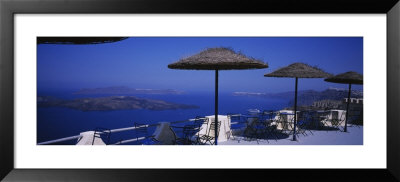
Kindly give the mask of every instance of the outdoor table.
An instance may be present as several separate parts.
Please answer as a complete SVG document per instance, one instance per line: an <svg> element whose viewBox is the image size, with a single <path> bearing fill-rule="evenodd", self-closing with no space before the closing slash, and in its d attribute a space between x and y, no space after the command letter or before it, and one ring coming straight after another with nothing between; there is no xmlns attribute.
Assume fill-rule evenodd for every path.
<svg viewBox="0 0 400 182"><path fill-rule="evenodd" d="M317 110L316 113L315 119L315 123L318 127L319 130L321 127L322 126L320 125L325 126L325 123L328 118L329 112L330 111L324 110ZM321 123L322 121L322 124Z"/></svg>
<svg viewBox="0 0 400 182"><path fill-rule="evenodd" d="M341 121L344 121L345 119L346 118L341 116L344 115L345 115L346 111L344 110L333 109L331 110L325 111L324 115L322 116L321 117L322 120L326 120L325 121L324 123L328 126L332 126L332 123L327 123L327 121L332 121L333 119L337 119L341 124L339 125L344 126L345 123ZM333 112L337 112L337 114L338 115L334 116Z"/></svg>
<svg viewBox="0 0 400 182"><path fill-rule="evenodd" d="M230 126L231 126L231 122L230 118L226 115L218 115L218 119L220 122L218 138L218 142L220 142L227 141L231 135L232 134ZM203 135L207 135L213 137L215 137L215 132L214 128L211 128L210 130L210 124L215 121L215 116L213 115L209 116L205 116L208 120L208 122L204 123L203 124L198 134Z"/></svg>
<svg viewBox="0 0 400 182"><path fill-rule="evenodd" d="M280 115L279 120L281 122L277 123L280 124L280 128L281 128L285 130L291 129L294 128L294 123L292 121L294 117L294 113L286 112L282 112L278 114Z"/></svg>
<svg viewBox="0 0 400 182"><path fill-rule="evenodd" d="M342 110L334 109L335 110L331 110L332 113L332 111L336 111L338 112L338 116L337 117L339 118L337 118L341 124L339 125L343 126L345 125L345 124L344 120L346 119L345 114L346 116L346 110ZM332 118L332 115L331 116Z"/></svg>

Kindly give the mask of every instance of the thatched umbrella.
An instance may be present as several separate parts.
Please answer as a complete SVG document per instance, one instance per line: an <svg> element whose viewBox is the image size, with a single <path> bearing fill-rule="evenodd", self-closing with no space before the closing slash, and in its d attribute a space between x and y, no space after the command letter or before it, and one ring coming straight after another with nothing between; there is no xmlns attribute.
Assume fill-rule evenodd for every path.
<svg viewBox="0 0 400 182"><path fill-rule="evenodd" d="M357 84L362 85L363 83L363 75L359 74L355 72L350 71L345 73L344 73L331 77L325 79L325 81L330 82L336 83L349 84L349 88L348 95L346 111L346 116L345 123L344 132L347 132L347 122L349 105L350 101L351 89L351 85L353 84Z"/></svg>
<svg viewBox="0 0 400 182"><path fill-rule="evenodd" d="M247 57L241 53L237 53L231 49L227 48L209 48L199 53L189 57L181 59L174 63L168 65L168 68L175 69L201 70L215 70L215 144L217 144L218 136L218 81L218 70L227 70L254 69L258 69L267 68L268 66L267 64L262 62L262 61Z"/></svg>
<svg viewBox="0 0 400 182"><path fill-rule="evenodd" d="M295 92L294 113L294 123L293 140L296 140L296 135L297 115L297 92L298 78L324 78L332 76L331 74L327 73L320 69L303 63L294 63L286 67L281 68L271 73L266 74L263 76L268 77L288 77L295 78Z"/></svg>
<svg viewBox="0 0 400 182"><path fill-rule="evenodd" d="M95 44L110 43L120 41L125 39L128 37L38 37L37 40L37 44Z"/></svg>

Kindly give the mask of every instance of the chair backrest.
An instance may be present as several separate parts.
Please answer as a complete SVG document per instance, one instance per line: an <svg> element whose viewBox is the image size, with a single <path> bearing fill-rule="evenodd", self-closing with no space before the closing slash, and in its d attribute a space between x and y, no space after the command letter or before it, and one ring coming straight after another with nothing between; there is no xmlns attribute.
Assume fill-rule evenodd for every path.
<svg viewBox="0 0 400 182"><path fill-rule="evenodd" d="M263 121L269 119L269 112L264 110L265 111L263 111L258 114L259 120Z"/></svg>
<svg viewBox="0 0 400 182"><path fill-rule="evenodd" d="M259 120L259 117L255 116L250 116L246 117L246 127L250 127L255 125Z"/></svg>
<svg viewBox="0 0 400 182"><path fill-rule="evenodd" d="M344 111L342 111L340 116L340 120L343 121L346 119L346 112Z"/></svg>
<svg viewBox="0 0 400 182"><path fill-rule="evenodd" d="M205 130L207 133L208 129L208 122L209 122L208 118L199 116L197 116L194 121L193 124L197 131L198 129L198 131L202 130L203 124L207 125L206 126L206 130Z"/></svg>
<svg viewBox="0 0 400 182"><path fill-rule="evenodd" d="M331 114L332 120L339 120L339 112L337 111L331 111Z"/></svg>
<svg viewBox="0 0 400 182"><path fill-rule="evenodd" d="M210 136L215 134L215 123L216 125L215 121L212 121L210 124L208 131L208 133L206 135ZM221 121L218 121L217 133L219 134L219 133L221 126Z"/></svg>
<svg viewBox="0 0 400 182"><path fill-rule="evenodd" d="M317 118L326 117L329 113L326 111L322 111L324 112L318 111L320 112L316 112L316 114Z"/></svg>
<svg viewBox="0 0 400 182"><path fill-rule="evenodd" d="M193 125L185 125L183 128L183 137L187 139L189 139L197 133L198 133L199 129L198 127L193 127Z"/></svg>
<svg viewBox="0 0 400 182"><path fill-rule="evenodd" d="M201 127L204 123L208 123L208 119L206 117L196 116L195 120L194 121L194 125L198 125L196 126Z"/></svg>
<svg viewBox="0 0 400 182"><path fill-rule="evenodd" d="M297 114L298 120L299 120L307 118L307 111L301 111Z"/></svg>
<svg viewBox="0 0 400 182"><path fill-rule="evenodd" d="M302 123L304 124L310 121L311 121L311 117L309 111L302 111L298 114L297 118L298 116L298 120L297 120L299 124L303 124Z"/></svg>
<svg viewBox="0 0 400 182"><path fill-rule="evenodd" d="M280 116L281 116L279 111L275 111L273 112L274 116L273 114L273 119L274 121L279 122L280 118Z"/></svg>

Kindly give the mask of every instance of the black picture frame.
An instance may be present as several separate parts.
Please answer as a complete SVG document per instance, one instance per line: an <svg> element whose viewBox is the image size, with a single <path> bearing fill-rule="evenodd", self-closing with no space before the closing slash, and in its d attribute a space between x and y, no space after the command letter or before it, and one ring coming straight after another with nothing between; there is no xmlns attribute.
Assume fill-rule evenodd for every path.
<svg viewBox="0 0 400 182"><path fill-rule="evenodd" d="M372 1L348 0L305 0L301 1L285 0L271 0L265 1L249 0L245 1L235 0L226 1L198 0L187 1L179 0L149 0L145 1L135 0L43 0L0 0L0 92L0 179L7 181L158 181L162 180L179 181L203 181L202 176L208 176L214 179L228 175L236 180L253 178L284 181L298 180L303 181L359 181L364 179L376 181L400 181L400 153L399 149L400 137L400 128L398 111L400 102L399 92L400 64L400 24L400 3L396 0L376 0ZM268 13L379 13L387 14L387 169L229 169L98 169L14 169L14 19L13 15L19 13L105 13L230 13L255 13L259 14ZM376 60L376 64L380 64L380 60Z"/></svg>

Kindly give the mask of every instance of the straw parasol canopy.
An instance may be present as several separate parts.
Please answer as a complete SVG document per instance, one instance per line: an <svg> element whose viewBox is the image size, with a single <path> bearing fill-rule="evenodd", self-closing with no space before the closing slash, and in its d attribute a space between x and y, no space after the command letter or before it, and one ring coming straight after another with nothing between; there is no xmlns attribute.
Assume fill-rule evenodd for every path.
<svg viewBox="0 0 400 182"><path fill-rule="evenodd" d="M324 78L332 76L331 74L325 72L319 68L311 66L307 64L301 63L294 63L290 65L279 69L271 73L266 74L263 76L268 77L285 77L296 78L295 81L295 92L294 113L294 123L293 140L296 140L296 135L297 115L297 92L298 78Z"/></svg>
<svg viewBox="0 0 400 182"><path fill-rule="evenodd" d="M268 68L267 64L259 60L250 57L246 57L245 55L236 52L231 49L227 48L209 48L195 55L185 58L181 59L174 63L168 65L168 68L175 69L203 70L226 70L253 69L257 69Z"/></svg>
<svg viewBox="0 0 400 182"><path fill-rule="evenodd" d="M217 145L218 137L218 74L218 70L230 70L253 69L257 69L268 68L268 64L261 61L244 55L240 53L236 52L231 49L227 48L220 47L218 48L210 48L203 51L197 54L178 60L178 61L168 65L168 68L175 69L200 70L215 70L215 129L214 127L215 135L215 145Z"/></svg>
<svg viewBox="0 0 400 182"><path fill-rule="evenodd" d="M347 132L347 128L348 112L350 102L351 90L351 85L354 84L359 84L359 85L363 84L363 75L360 74L352 71L348 71L350 72L347 72L330 77L325 79L325 81L329 82L345 84L349 84L347 103L346 112L346 116L345 123L344 132Z"/></svg>
<svg viewBox="0 0 400 182"><path fill-rule="evenodd" d="M331 74L325 72L319 68L311 66L307 64L301 63L294 63L290 65L279 69L271 73L266 74L263 76L268 77L277 77L304 78L324 78L332 76Z"/></svg>
<svg viewBox="0 0 400 182"><path fill-rule="evenodd" d="M38 37L37 40L37 44L95 44L110 43L120 41L128 38L126 37Z"/></svg>
<svg viewBox="0 0 400 182"><path fill-rule="evenodd" d="M350 71L348 72L336 75L332 77L326 78L325 81L330 82L336 83L349 84L363 84L363 75L360 74L352 71Z"/></svg>

